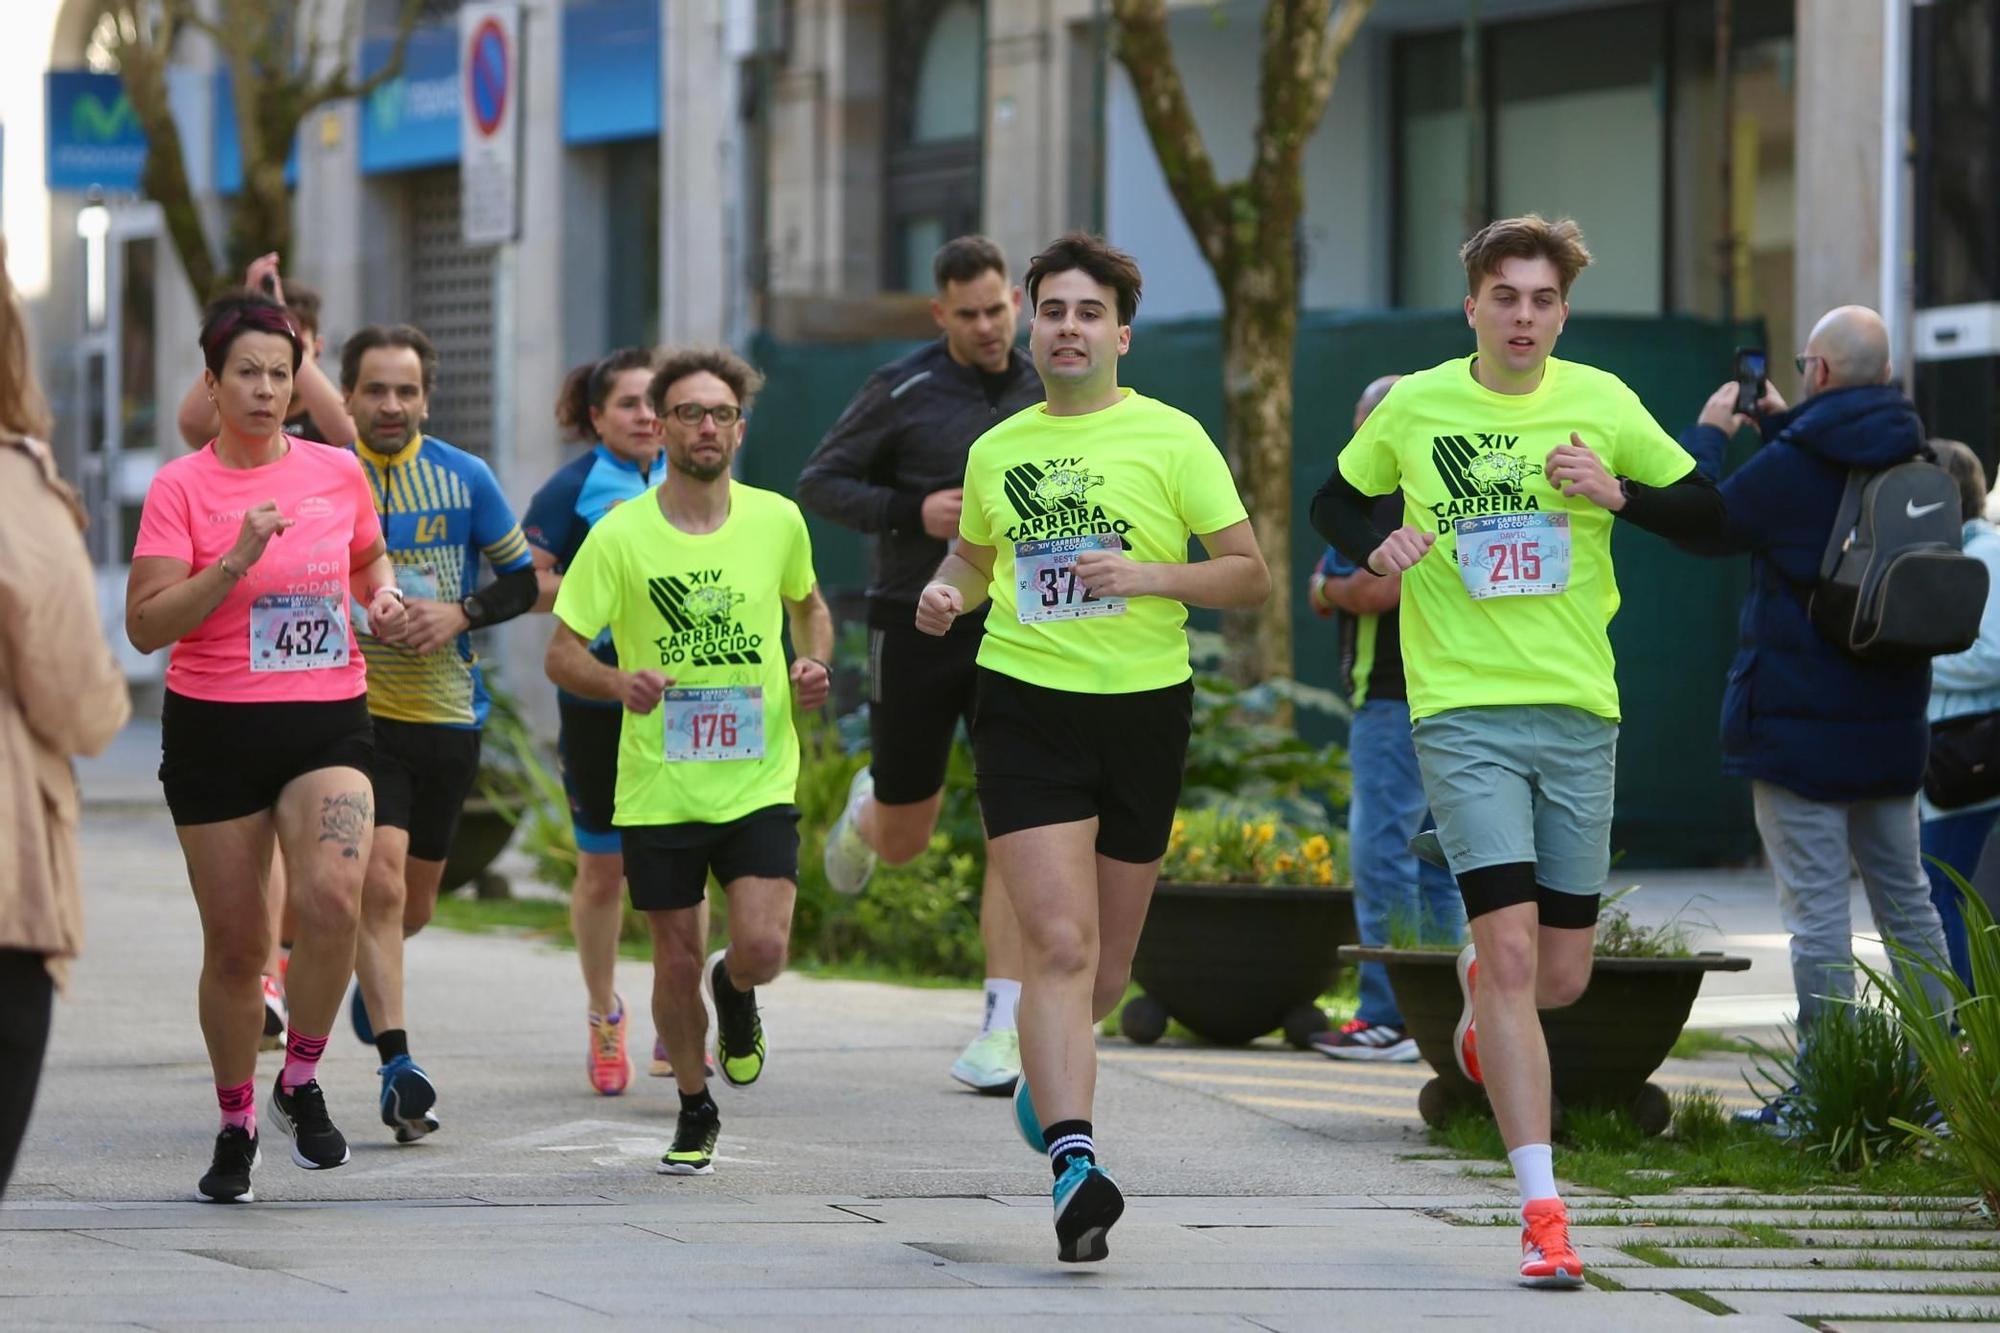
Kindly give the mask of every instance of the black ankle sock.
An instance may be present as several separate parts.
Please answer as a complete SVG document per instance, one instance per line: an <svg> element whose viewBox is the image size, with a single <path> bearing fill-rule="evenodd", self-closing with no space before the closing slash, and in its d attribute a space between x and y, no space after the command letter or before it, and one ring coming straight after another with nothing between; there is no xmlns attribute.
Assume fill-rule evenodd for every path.
<svg viewBox="0 0 2000 1333"><path fill-rule="evenodd" d="M684 1092L679 1093L682 1111L704 1115L719 1119L719 1109L714 1102L707 1087L705 1086L699 1092L691 1094Z"/></svg>
<svg viewBox="0 0 2000 1333"><path fill-rule="evenodd" d="M399 1056L407 1057L409 1053L408 1040L406 1030L399 1029L377 1032L375 1043L382 1061L385 1065Z"/></svg>
<svg viewBox="0 0 2000 1333"><path fill-rule="evenodd" d="M1091 1122L1084 1120L1069 1120L1048 1125L1044 1131L1044 1140L1049 1148L1051 1164L1055 1175L1060 1177L1066 1168L1068 1158L1080 1155L1094 1162L1095 1150Z"/></svg>

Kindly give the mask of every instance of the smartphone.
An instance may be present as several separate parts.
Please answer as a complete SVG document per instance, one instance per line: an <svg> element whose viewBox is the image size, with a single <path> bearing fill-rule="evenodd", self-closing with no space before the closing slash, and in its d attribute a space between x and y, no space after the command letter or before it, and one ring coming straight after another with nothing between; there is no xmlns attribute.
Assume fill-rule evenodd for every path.
<svg viewBox="0 0 2000 1333"><path fill-rule="evenodd" d="M1757 347L1740 347L1735 350L1733 377L1738 387L1736 412L1754 417L1765 394L1767 363L1765 350Z"/></svg>
<svg viewBox="0 0 2000 1333"><path fill-rule="evenodd" d="M275 275L268 273L261 278L260 287L265 296L276 299L277 281Z"/></svg>

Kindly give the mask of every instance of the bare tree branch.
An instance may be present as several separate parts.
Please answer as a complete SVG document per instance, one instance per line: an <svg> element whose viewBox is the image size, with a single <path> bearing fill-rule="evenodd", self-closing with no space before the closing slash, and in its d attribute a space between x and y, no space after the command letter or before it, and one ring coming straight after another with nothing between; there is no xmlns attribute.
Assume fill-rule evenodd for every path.
<svg viewBox="0 0 2000 1333"><path fill-rule="evenodd" d="M359 59L356 43L347 43L339 62L323 82L312 88L308 100L308 109L326 102L346 97L364 98L401 73L408 43L423 9L422 0L404 0L398 19L397 29L387 58L381 67L357 83L350 76L350 62ZM349 0L351 15L359 9L361 0Z"/></svg>
<svg viewBox="0 0 2000 1333"><path fill-rule="evenodd" d="M141 180L142 191L160 205L170 237L197 300L206 300L216 287L217 269L206 225L189 184L183 145L171 108L166 77L174 40L185 6L172 0L155 10L144 0L122 0L111 11L118 36L114 50L120 69L121 84L149 143Z"/></svg>
<svg viewBox="0 0 2000 1333"><path fill-rule="evenodd" d="M1229 194L1219 182L1177 66L1167 29L1164 0L1112 0L1112 12L1117 25L1117 55L1133 81L1146 129L1172 193L1199 247L1218 272L1230 262L1228 244L1231 210Z"/></svg>

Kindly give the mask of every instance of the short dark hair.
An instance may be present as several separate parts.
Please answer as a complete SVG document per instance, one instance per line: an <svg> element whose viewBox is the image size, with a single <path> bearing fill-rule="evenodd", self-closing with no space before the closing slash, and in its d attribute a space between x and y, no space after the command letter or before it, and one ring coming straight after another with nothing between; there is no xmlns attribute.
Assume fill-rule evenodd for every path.
<svg viewBox="0 0 2000 1333"><path fill-rule="evenodd" d="M292 345L292 371L296 374L302 362L305 349L304 339L293 318L284 307L264 296L239 291L217 298L203 311L199 339L208 371L219 376L233 342L246 333L267 333L286 338Z"/></svg>
<svg viewBox="0 0 2000 1333"><path fill-rule="evenodd" d="M367 351L394 348L407 348L416 352L419 358L424 391L427 396L434 391L439 357L432 342L420 329L407 323L392 326L366 325L349 337L343 345L341 357L341 380L343 391L351 393L357 385L361 362Z"/></svg>
<svg viewBox="0 0 2000 1333"><path fill-rule="evenodd" d="M302 332L316 334L320 331L321 295L317 289L301 282L287 280L283 287L285 309L289 310Z"/></svg>
<svg viewBox="0 0 2000 1333"><path fill-rule="evenodd" d="M1965 443L1953 439L1933 438L1927 442L1939 465L1945 469L1957 485L1961 496L1961 521L1968 521L1984 514L1988 498L1987 479L1982 462L1976 453Z"/></svg>
<svg viewBox="0 0 2000 1333"><path fill-rule="evenodd" d="M1552 222L1535 212L1491 222L1462 245L1460 255L1466 270L1469 296L1478 297L1484 278L1497 275L1502 263L1509 259L1548 259L1558 271L1559 296L1565 300L1578 274L1593 261L1578 224L1567 218Z"/></svg>
<svg viewBox="0 0 2000 1333"><path fill-rule="evenodd" d="M1098 283L1116 290L1119 324L1128 326L1135 316L1141 296L1141 272L1132 256L1112 246L1100 236L1078 231L1066 234L1053 242L1030 261L1025 280L1026 291L1031 303L1036 302L1040 282L1051 274L1081 269Z"/></svg>
<svg viewBox="0 0 2000 1333"><path fill-rule="evenodd" d="M573 435L582 438L596 438L590 419L590 410L604 407L619 376L626 371L638 369L653 370L658 354L655 349L632 346L617 349L598 361L579 366L566 377L559 394L555 415L558 424Z"/></svg>
<svg viewBox="0 0 2000 1333"><path fill-rule="evenodd" d="M665 349L647 392L655 414L665 415L665 395L677 381L699 373L709 373L723 381L735 395L739 405L747 412L755 396L763 387L764 377L744 359L728 349L716 346L691 346Z"/></svg>
<svg viewBox="0 0 2000 1333"><path fill-rule="evenodd" d="M949 283L971 281L990 271L997 271L1004 281L1008 275L1007 263L1003 252L996 242L984 235L972 234L951 239L937 251L932 265L936 291L942 293Z"/></svg>

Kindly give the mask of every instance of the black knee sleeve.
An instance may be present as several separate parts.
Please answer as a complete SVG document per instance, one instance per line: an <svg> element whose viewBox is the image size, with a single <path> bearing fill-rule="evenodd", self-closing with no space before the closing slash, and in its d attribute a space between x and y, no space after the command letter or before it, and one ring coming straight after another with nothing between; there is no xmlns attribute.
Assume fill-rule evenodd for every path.
<svg viewBox="0 0 2000 1333"><path fill-rule="evenodd" d="M1536 883L1534 863L1508 863L1470 870L1456 876L1469 920L1500 909L1528 902L1536 903L1540 925L1565 929L1589 929L1596 924L1601 896L1557 892Z"/></svg>
<svg viewBox="0 0 2000 1333"><path fill-rule="evenodd" d="M1540 926L1567 929L1592 929L1597 922L1602 895L1594 894L1586 895L1560 892L1538 885L1536 892Z"/></svg>

